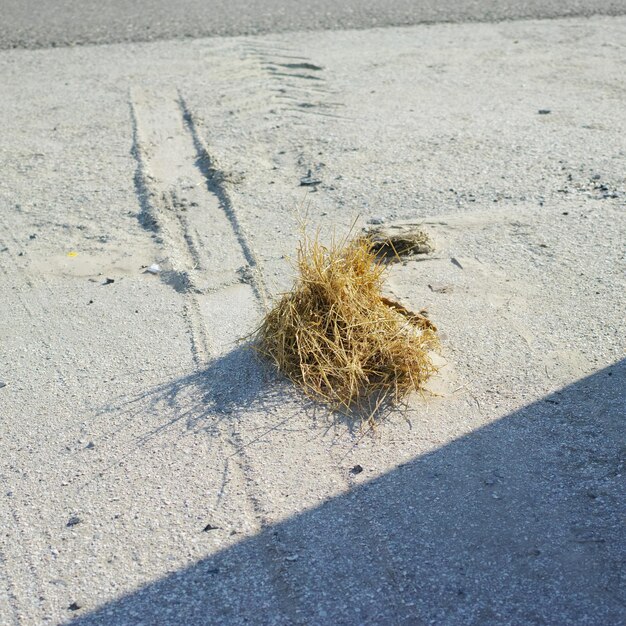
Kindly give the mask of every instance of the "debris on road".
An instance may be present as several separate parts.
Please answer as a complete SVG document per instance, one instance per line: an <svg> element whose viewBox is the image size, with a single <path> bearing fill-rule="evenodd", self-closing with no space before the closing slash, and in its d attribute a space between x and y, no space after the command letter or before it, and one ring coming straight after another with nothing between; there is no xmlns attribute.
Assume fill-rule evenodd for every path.
<svg viewBox="0 0 626 626"><path fill-rule="evenodd" d="M216 530L221 528L220 527L212 525L213 524L209 523L203 528L203 532L208 532L212 530Z"/></svg>
<svg viewBox="0 0 626 626"><path fill-rule="evenodd" d="M362 237L350 242L332 243L327 247L305 235L298 251L299 279L290 292L284 295L264 319L258 335L257 350L272 360L281 371L309 395L325 402L335 409L353 414L355 410L363 416L363 410L369 410L369 421L383 404L398 402L412 391L420 389L435 369L428 352L438 346L435 327L429 320L384 297L381 292L385 267L377 258L372 242Z"/></svg>
<svg viewBox="0 0 626 626"><path fill-rule="evenodd" d="M402 256L428 254L434 251L434 245L429 235L422 229L420 224L409 222L399 222L394 224L375 226L364 229L364 237L371 242L372 250L377 256L390 260L398 259Z"/></svg>
<svg viewBox="0 0 626 626"><path fill-rule="evenodd" d="M106 285L113 284L115 281L115 279L110 278L106 278L102 285Z"/></svg>
<svg viewBox="0 0 626 626"><path fill-rule="evenodd" d="M312 175L312 171L313 170L309 169L307 175L300 179L300 186L315 186L321 184L322 180Z"/></svg>
<svg viewBox="0 0 626 626"><path fill-rule="evenodd" d="M451 285L443 284L439 284L433 283L435 284L429 284L428 286L431 291L435 293L449 293L453 291L453 287Z"/></svg>
<svg viewBox="0 0 626 626"><path fill-rule="evenodd" d="M157 264L153 264L146 268L144 273L148 273L156 275L160 273L161 271L161 267Z"/></svg>

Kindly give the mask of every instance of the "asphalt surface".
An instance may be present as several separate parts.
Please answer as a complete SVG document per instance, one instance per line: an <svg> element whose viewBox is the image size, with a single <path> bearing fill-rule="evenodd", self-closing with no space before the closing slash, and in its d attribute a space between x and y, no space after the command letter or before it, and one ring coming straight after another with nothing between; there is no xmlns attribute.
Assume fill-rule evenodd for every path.
<svg viewBox="0 0 626 626"><path fill-rule="evenodd" d="M588 18L383 28L0 52L0 382L0 625L15 626L224 626L521 625L622 626L626 624L624 510L626 239L626 73L626 17ZM325 242L358 232L376 216L387 223L418 222L433 236L433 254L388 265L384 292L411 310L426 308L442 339L435 393L416 394L370 434L353 421L311 403L238 340L257 328L266 304L291 287L302 221ZM310 169L320 183L301 186Z"/></svg>
<svg viewBox="0 0 626 626"><path fill-rule="evenodd" d="M304 3L293 0L264 0L260 2L245 0L182 0L174 3L169 0L110 0L105 3L98 0L61 0L42 2L35 0L1 0L0 5L0 49L15 48L32 48L216 36L230 36L306 30L337 30L443 22L494 21L600 15L620 15L626 13L626 3L622 0L484 0L480 2L469 0L349 0L339 2L332 0L310 0Z"/></svg>

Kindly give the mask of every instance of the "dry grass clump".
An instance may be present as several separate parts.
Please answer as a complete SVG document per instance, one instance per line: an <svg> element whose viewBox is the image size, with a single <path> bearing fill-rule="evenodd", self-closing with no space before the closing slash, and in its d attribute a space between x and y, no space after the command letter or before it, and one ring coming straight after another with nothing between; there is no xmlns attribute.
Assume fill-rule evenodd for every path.
<svg viewBox="0 0 626 626"><path fill-rule="evenodd" d="M367 409L371 416L382 404L399 402L411 391L420 389L435 369L428 352L437 346L436 329L429 320L382 296L384 265L377 259L371 242L361 238L350 242L334 243L327 247L305 236L299 246L297 262L299 277L292 290L284 295L266 316L259 330L257 347L260 352L273 360L282 372L312 397L324 400L334 408L354 414L355 410Z"/></svg>
<svg viewBox="0 0 626 626"><path fill-rule="evenodd" d="M429 235L421 228L421 224L410 222L400 222L392 224L370 227L365 230L365 237L372 242L372 251L380 258L391 260L398 260L404 256L428 254L434 251L434 244Z"/></svg>

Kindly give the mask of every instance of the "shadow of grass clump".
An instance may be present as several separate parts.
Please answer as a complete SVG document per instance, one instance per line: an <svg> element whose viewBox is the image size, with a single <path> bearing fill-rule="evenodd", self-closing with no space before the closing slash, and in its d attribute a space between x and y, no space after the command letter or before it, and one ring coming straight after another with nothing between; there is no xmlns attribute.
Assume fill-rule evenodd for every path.
<svg viewBox="0 0 626 626"><path fill-rule="evenodd" d="M274 362L278 369L313 399L322 401L343 414L363 416L367 411L370 421L383 407L387 408L401 402L410 392L420 390L430 375L437 371L428 353L438 346L435 326L427 319L382 296L382 289L385 267L377 258L373 242L363 238L348 242L332 243L327 247L320 244L317 238L310 239L305 234L298 250L297 264L299 276L292 290L283 296L265 318L259 330L256 342L257 350Z"/></svg>
<svg viewBox="0 0 626 626"><path fill-rule="evenodd" d="M252 409L270 408L280 403L281 389L274 373L262 362L249 344L241 344L225 354L214 359L201 369L154 388L145 394L154 413L160 407L173 409L177 421L184 421L188 430L210 429L224 419L234 417L243 410Z"/></svg>

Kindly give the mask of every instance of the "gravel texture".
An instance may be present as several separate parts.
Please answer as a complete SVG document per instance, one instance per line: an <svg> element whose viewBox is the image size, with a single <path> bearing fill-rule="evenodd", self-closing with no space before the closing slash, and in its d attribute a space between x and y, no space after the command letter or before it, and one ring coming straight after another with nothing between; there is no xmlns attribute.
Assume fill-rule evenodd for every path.
<svg viewBox="0 0 626 626"><path fill-rule="evenodd" d="M0 624L153 624L624 624L624 502L626 147L625 17L435 26L1 52L0 147L0 470ZM430 397L416 398L371 434L310 404L236 341L255 328L267 303L290 284L301 216L324 238L375 220L420 222L434 240L434 253L389 267L388 294L413 310L425 308L442 333L441 370ZM305 176L321 182L302 186Z"/></svg>

